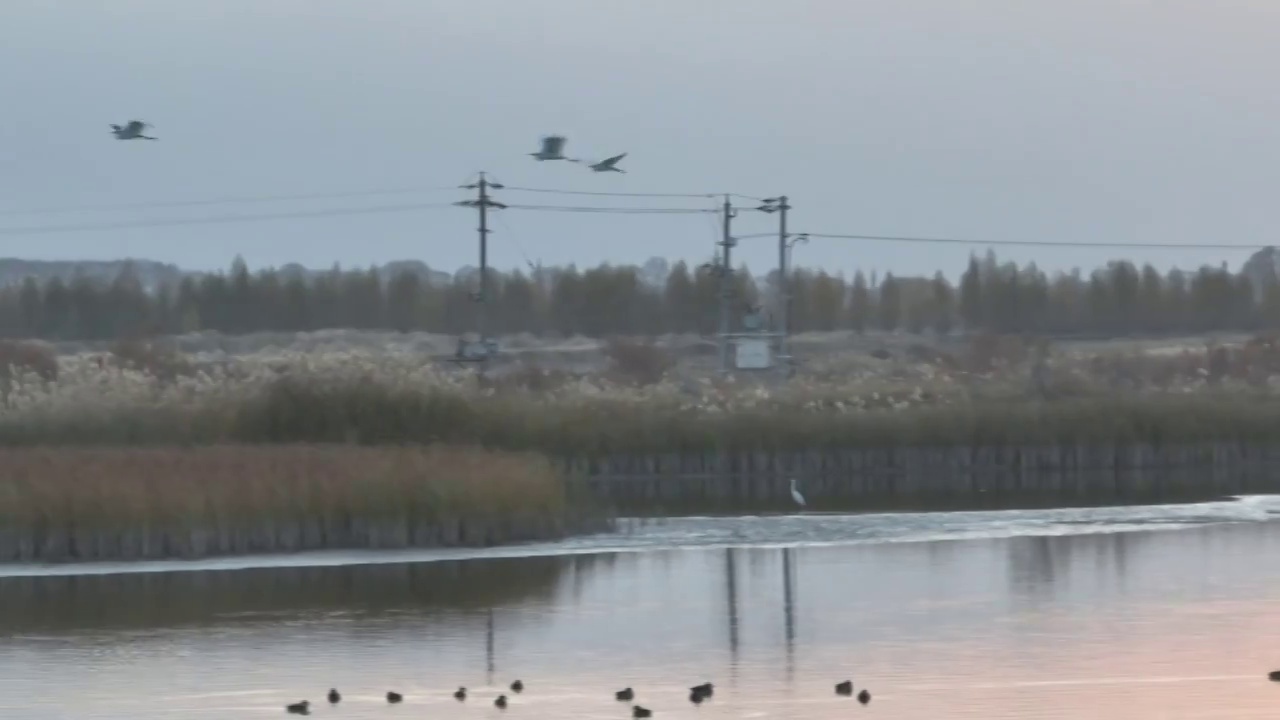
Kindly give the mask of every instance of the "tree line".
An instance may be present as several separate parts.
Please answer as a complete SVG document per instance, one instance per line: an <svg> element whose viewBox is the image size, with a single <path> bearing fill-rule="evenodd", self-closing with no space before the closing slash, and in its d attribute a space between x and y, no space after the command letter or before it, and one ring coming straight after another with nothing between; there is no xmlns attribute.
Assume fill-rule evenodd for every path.
<svg viewBox="0 0 1280 720"><path fill-rule="evenodd" d="M1271 276L1231 272L1224 266L1166 272L1118 260L1087 274L1077 271L1049 275L1034 266L1002 263L992 253L972 257L957 285L940 273L925 278L858 273L849 278L819 270L798 269L787 279L792 298L789 325L793 331L868 330L945 333L957 329L1013 333L1092 334L1161 334L1218 330L1256 331L1280 326L1280 284ZM194 276L148 288L128 266L111 281L74 278L31 279L0 290L0 336L69 340L100 340L143 335L217 331L233 335L263 331L306 331L330 328L383 329L459 334L475 330L480 319L475 272L459 274L445 282L415 271L382 274L375 270L334 270L312 275L269 269L253 272L238 258L228 271ZM719 277L678 261L656 282L634 266L544 268L491 274L485 324L491 334L518 333L601 336L614 334L715 333L719 324ZM754 309L770 315L775 274L757 282L745 266L732 273L735 330L744 314Z"/></svg>

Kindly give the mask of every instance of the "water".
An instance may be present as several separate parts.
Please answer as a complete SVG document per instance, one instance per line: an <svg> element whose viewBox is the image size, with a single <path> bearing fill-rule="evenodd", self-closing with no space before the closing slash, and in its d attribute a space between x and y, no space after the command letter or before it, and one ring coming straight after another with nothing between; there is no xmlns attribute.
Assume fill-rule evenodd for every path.
<svg viewBox="0 0 1280 720"><path fill-rule="evenodd" d="M306 698L317 704L313 715L336 718L479 717L629 718L629 707L612 699L612 691L631 685L657 718L833 718L862 713L883 718L1271 718L1280 704L1280 684L1267 682L1266 672L1280 668L1280 499L1255 497L1195 505L1073 510L887 515L814 515L629 522L621 533L554 544L465 553L329 554L183 564L163 563L118 567L7 568L0 577L0 717L43 719L251 718L283 715L283 704ZM833 694L834 683L847 677L874 694L869 708ZM500 687L519 676L528 687L504 713L490 704ZM697 708L686 700L689 685L715 681L716 697ZM331 685L343 690L344 702L331 709L322 697ZM389 688L405 693L405 704L388 707L381 697ZM472 690L463 705L449 695L460 684Z"/></svg>

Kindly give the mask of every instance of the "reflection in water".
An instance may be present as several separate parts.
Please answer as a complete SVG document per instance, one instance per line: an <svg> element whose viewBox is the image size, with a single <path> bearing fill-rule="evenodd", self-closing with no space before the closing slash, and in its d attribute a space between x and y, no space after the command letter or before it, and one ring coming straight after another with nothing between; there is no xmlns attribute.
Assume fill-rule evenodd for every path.
<svg viewBox="0 0 1280 720"><path fill-rule="evenodd" d="M492 685L494 681L495 665L494 651L495 643L494 618L494 613L493 609L489 609L486 614L486 683Z"/></svg>
<svg viewBox="0 0 1280 720"><path fill-rule="evenodd" d="M1264 674L1273 667L1280 630L1272 610L1280 595L1280 529L1273 523L1205 526L1183 531L872 545L671 550L637 553L354 567L296 568L255 571L0 579L0 717L55 719L228 718L282 713L281 705L341 687L343 718L385 718L385 690L405 692L403 711L420 717L459 712L451 690L465 684L485 713L493 696L518 675L530 684L509 710L530 717L622 717L612 691L635 686L640 702L667 717L845 717L851 701L833 696L831 684L846 677L871 690L881 717L1016 718L1270 718L1277 696ZM688 705L688 686L726 679L725 689L699 708Z"/></svg>
<svg viewBox="0 0 1280 720"><path fill-rule="evenodd" d="M507 602L553 604L561 579L601 563L615 563L616 555L585 555L581 556L491 560L483 562L450 561L426 564L269 568L227 572L157 573L0 578L0 636L13 632L51 632L122 627L147 628L188 624L219 624L229 617L273 623L281 617L340 612L383 613L436 608L455 612L483 610Z"/></svg>
<svg viewBox="0 0 1280 720"><path fill-rule="evenodd" d="M730 669L732 682L736 686L737 676L735 671L739 663L738 613L737 590L736 548L726 548L725 553L725 573L728 632L728 641L731 660Z"/></svg>
<svg viewBox="0 0 1280 720"><path fill-rule="evenodd" d="M792 559L794 549L785 547L782 551L783 584L784 596L783 604L784 608L784 621L786 648L786 672L788 680L794 679L794 650L795 636L794 597Z"/></svg>

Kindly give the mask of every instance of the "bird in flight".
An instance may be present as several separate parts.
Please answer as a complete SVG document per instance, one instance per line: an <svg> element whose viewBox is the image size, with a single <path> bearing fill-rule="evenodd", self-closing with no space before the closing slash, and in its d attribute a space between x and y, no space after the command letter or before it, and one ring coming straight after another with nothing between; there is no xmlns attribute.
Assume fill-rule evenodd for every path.
<svg viewBox="0 0 1280 720"><path fill-rule="evenodd" d="M557 160L569 160L563 154L564 147L566 143L566 138L562 136L547 136L542 138L540 150L534 153L528 153L538 161Z"/></svg>
<svg viewBox="0 0 1280 720"><path fill-rule="evenodd" d="M625 171L617 167L618 162L625 158L628 153L623 153L589 165L589 168L595 172L614 172L625 173Z"/></svg>
<svg viewBox="0 0 1280 720"><path fill-rule="evenodd" d="M153 140L157 140L157 138L142 134L145 128L150 127L150 124L137 120L132 120L126 126L122 126L111 124L112 131L116 138L120 140L142 139Z"/></svg>

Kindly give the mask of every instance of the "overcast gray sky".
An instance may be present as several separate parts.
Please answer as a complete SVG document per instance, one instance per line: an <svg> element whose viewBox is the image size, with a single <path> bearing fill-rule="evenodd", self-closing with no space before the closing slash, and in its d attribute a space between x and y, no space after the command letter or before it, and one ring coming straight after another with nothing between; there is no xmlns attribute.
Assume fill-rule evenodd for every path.
<svg viewBox="0 0 1280 720"><path fill-rule="evenodd" d="M1270 243L1280 208L1280 98L1273 78L1280 61L1280 4L1269 0L401 0L5 0L0 5L0 255L52 259L146 257L198 268L224 267L237 252L252 264L360 265L414 257L446 270L475 261L475 215L461 207L376 215L24 235L13 228L300 211L463 199L451 188L483 168L508 185L630 192L726 192L791 195L795 231L1078 241ZM536 258L550 264L642 261L651 255L702 259L717 234L711 217L563 214L508 210L494 224L492 262L510 268ZM796 262L847 271L860 267L908 273L960 270L970 248L817 240L797 250ZM1122 255L1168 267L1243 260L1247 251L1038 248L1001 251L1002 256L1055 268L1093 266ZM415 195L88 213L10 214L38 208L404 188L424 188ZM569 153L598 158L627 150L626 174L596 174L567 163L537 163L527 156L544 133L566 133ZM507 203L706 207L706 201L558 196L503 192ZM136 117L154 123L160 142L116 142L106 126ZM768 240L744 240L739 255L760 272L777 257ZM774 218L746 212L735 223L740 234L770 231Z"/></svg>

